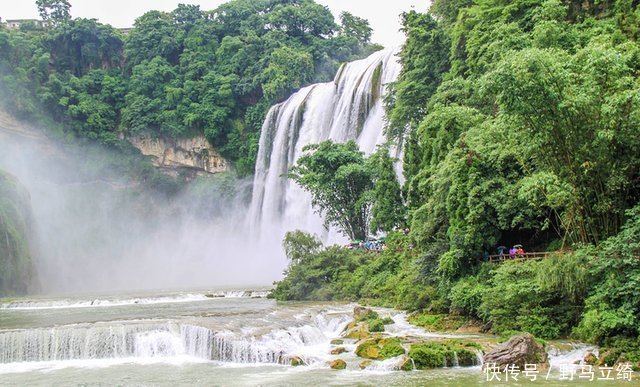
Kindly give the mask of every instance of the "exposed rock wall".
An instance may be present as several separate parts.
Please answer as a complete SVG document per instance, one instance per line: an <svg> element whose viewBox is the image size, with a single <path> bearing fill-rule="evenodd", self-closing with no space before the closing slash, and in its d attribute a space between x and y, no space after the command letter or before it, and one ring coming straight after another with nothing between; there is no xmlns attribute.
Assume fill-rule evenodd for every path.
<svg viewBox="0 0 640 387"><path fill-rule="evenodd" d="M164 168L170 171L175 171L180 168L192 168L202 172L211 174L228 171L229 167L228 163L208 142L205 137L201 135L190 138L177 139L157 138L150 135L143 134L128 138L129 142L141 151L145 155L153 157L153 162L156 167Z"/></svg>

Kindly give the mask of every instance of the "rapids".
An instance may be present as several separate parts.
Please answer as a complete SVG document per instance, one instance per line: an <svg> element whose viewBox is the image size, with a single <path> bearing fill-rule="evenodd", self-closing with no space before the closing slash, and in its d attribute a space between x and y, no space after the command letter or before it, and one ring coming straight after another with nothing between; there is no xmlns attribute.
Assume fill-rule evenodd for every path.
<svg viewBox="0 0 640 387"><path fill-rule="evenodd" d="M362 371L357 365L363 360L354 355L356 343L347 339L343 345L349 352L331 356L331 340L340 338L345 327L352 319L353 304L337 303L299 303L279 304L262 296L265 290L197 290L186 292L160 292L156 293L95 295L91 297L27 298L0 301L0 380L1 385L71 385L96 383L150 385L287 385L315 384L350 385L473 385L483 383L485 376L480 367L456 367L455 359L450 359L448 368L413 372L395 371L403 359L397 358L374 362ZM439 340L452 338L482 342L496 340L490 336L473 334L442 334L427 332L408 323L406 313L389 309L377 309L381 316L393 318L394 323L386 327L389 335L422 340ZM551 353L551 363L556 367L579 358L592 348L570 344L554 347ZM339 357L349 364L344 372L329 369L328 362ZM290 365L292 358L300 358L305 365L296 367ZM552 381L558 378L554 372Z"/></svg>

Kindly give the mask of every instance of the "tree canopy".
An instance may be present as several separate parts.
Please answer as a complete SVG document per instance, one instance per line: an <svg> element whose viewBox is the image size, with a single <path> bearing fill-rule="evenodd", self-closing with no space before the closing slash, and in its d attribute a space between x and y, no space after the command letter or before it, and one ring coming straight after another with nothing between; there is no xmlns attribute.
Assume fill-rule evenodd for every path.
<svg viewBox="0 0 640 387"><path fill-rule="evenodd" d="M46 120L51 117L70 135L115 145L120 137L145 132L157 136L176 137L203 134L243 175L253 171L260 129L267 109L301 87L314 82L331 80L342 62L362 57L378 47L369 44L371 30L366 20L351 15L339 26L328 8L309 0L236 0L224 3L212 11L201 10L199 6L180 4L173 12L150 11L136 19L134 27L124 33L91 19L71 19L67 0L37 0L42 19L48 22L43 29L25 27L18 30L0 29L0 86L6 94L5 106L24 117Z"/></svg>

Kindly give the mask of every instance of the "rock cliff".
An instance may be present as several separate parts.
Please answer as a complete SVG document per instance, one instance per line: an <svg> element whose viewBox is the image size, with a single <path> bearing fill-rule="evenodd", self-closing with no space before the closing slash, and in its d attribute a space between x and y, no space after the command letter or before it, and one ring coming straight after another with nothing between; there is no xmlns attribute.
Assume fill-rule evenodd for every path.
<svg viewBox="0 0 640 387"><path fill-rule="evenodd" d="M228 163L208 142L205 137L201 135L190 138L185 138L176 140L165 138L157 138L150 135L142 134L128 138L129 142L141 151L144 155L151 156L155 166L166 170L170 173L177 173L178 168L188 168L197 170L199 172L211 174L228 171L229 167Z"/></svg>

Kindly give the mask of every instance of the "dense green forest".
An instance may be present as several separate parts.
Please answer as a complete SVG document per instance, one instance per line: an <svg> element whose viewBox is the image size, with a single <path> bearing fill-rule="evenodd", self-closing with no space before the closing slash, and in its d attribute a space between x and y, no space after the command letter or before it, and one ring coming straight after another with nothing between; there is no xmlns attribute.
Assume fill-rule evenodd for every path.
<svg viewBox="0 0 640 387"><path fill-rule="evenodd" d="M179 137L202 134L227 158L233 162L241 175L253 172L260 128L268 108L302 86L332 79L340 63L365 56L381 47L370 44L371 30L367 21L345 12L337 23L328 8L309 0L234 0L210 11L201 10L198 6L181 4L173 12L150 11L139 17L130 31L120 31L91 19L71 18L72 8L67 0L38 0L38 5L45 27L25 23L17 30L0 28L0 91L5 109L23 118L45 122L50 129L57 128L59 136L86 139L117 147L125 146L120 138L145 131L157 136Z"/></svg>
<svg viewBox="0 0 640 387"><path fill-rule="evenodd" d="M392 219L382 229L388 231L385 250L379 254L336 247L322 248L314 238L296 231L288 234L283 244L292 263L273 294L278 299L347 299L420 311L413 321L436 329L461 320L475 319L496 334L526 331L542 338L572 337L612 348L610 365L621 356L640 362L640 47L637 40L640 29L640 2L628 0L590 1L561 0L435 0L428 14L404 13L404 28L407 38L400 55L403 69L387 101L389 139L405 144L403 206L393 206L381 218ZM315 148L294 169L292 176L314 195L317 208L350 209L343 217L375 207L379 200L372 199L375 176L358 180L358 167L368 160L348 155L351 150L327 142ZM320 202L322 191L314 165L328 157L339 162L338 174L329 178L328 185L351 173L350 185L360 187L362 193L345 202ZM511 246L520 243L529 251L553 251L548 259L491 264L485 259L501 245Z"/></svg>

